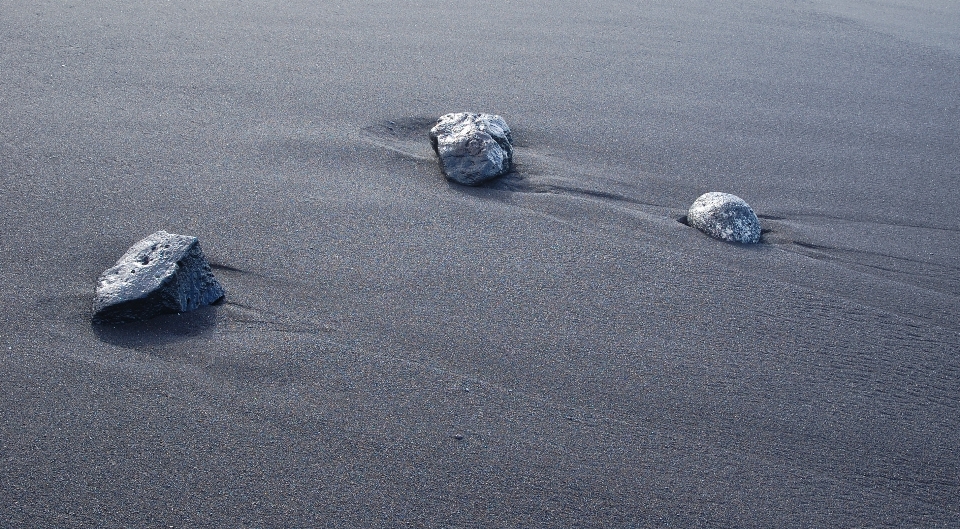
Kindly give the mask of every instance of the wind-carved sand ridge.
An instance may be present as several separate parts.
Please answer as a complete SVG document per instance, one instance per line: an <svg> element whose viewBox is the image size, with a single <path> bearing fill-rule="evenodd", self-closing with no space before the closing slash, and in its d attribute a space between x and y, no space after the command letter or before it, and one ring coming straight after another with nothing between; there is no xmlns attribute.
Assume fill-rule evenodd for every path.
<svg viewBox="0 0 960 529"><path fill-rule="evenodd" d="M539 153L535 147L525 142L523 129L512 128L514 135L513 147L518 154L514 158L513 169L502 176L480 183L474 188L523 193L542 193L643 205L660 206L625 195L599 189L577 186L577 179L560 177L561 172L558 167L550 167L551 155ZM436 162L436 155L431 149L427 138L430 128L438 122L436 117L397 118L365 128L360 137L367 142L413 160Z"/></svg>
<svg viewBox="0 0 960 529"><path fill-rule="evenodd" d="M909 289L918 287L929 291L945 310L920 313L903 313L899 304L867 296L850 298L884 310L958 329L953 308L958 305L958 267L903 255L877 253L828 243L836 237L836 231L828 240L817 235L819 221L839 220L841 227L853 228L846 234L849 239L859 237L865 228L885 230L889 227L898 229L923 228L904 223L857 221L806 214L802 215L768 214L758 211L757 215L763 222L760 245L833 266L839 266L854 273L903 283ZM579 166L581 170L591 171L574 176L560 176L578 167L577 162L566 160L560 161L556 153L542 153L527 141L523 127L514 127L514 169L510 172L473 188L461 187L462 192L469 194L481 193L485 190L521 194L539 194L599 203L610 211L625 212L642 224L653 220L658 226L675 219L686 227L686 214L667 206L644 201L635 196L586 187L581 184L606 174L608 167L600 166L590 169L588 164ZM435 154L424 147L426 134L436 118L423 117L392 120L383 124L365 129L367 141L419 162L436 162ZM510 201L512 205L538 212L565 224L582 229L587 229L573 207L558 216L544 209L541 203L526 201ZM719 262L728 260L731 254L719 247L702 254ZM610 214L608 222L612 224L622 223L617 214ZM675 251L665 239L662 249L669 252ZM940 226L943 233L954 233L952 228ZM942 244L948 247L952 242L947 236ZM750 267L743 267L744 272L753 274ZM740 267L735 261L729 265Z"/></svg>

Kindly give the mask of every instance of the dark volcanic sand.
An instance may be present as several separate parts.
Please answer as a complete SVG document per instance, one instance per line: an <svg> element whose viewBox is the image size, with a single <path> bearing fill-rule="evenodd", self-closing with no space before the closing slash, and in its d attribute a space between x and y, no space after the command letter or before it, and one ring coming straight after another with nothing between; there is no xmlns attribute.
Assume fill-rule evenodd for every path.
<svg viewBox="0 0 960 529"><path fill-rule="evenodd" d="M30 2L0 3L0 290L0 527L960 527L960 190L960 9L952 2L704 2L262 2ZM158 229L198 236L228 296L226 305L117 328L90 325L94 281L134 242ZM517 172L478 190L445 182L426 138L432 118L461 110L498 113L515 129ZM764 242L754 248L721 243L677 221L706 190L734 193L752 205L765 225Z"/></svg>

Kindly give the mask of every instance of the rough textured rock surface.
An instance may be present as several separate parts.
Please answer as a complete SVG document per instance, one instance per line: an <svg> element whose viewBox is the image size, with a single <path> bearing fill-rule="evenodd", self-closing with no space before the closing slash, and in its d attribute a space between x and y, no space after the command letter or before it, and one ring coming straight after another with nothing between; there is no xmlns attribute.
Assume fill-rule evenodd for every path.
<svg viewBox="0 0 960 529"><path fill-rule="evenodd" d="M732 194L717 192L710 192L702 195L692 204L689 210L687 220L689 225L715 238L730 242L746 243L750 244L760 242L761 228L759 220L752 208L742 199Z"/></svg>
<svg viewBox="0 0 960 529"><path fill-rule="evenodd" d="M117 262L114 266L104 272L98 280L94 305L94 321L100 323L114 323L147 319L161 314L187 312L216 302L224 298L224 291L214 276L202 252L197 238L158 231L136 243Z"/></svg>
<svg viewBox="0 0 960 529"><path fill-rule="evenodd" d="M475 185L509 172L512 166L513 149L510 129L502 117L496 115L461 112L448 114L441 117L430 132L431 143L439 158L442 170L448 179L464 185Z"/></svg>

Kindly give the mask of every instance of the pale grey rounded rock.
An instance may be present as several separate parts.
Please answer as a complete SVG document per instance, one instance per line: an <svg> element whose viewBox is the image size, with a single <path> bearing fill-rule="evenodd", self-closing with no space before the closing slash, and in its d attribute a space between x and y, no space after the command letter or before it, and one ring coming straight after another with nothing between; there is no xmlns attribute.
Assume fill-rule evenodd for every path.
<svg viewBox="0 0 960 529"><path fill-rule="evenodd" d="M186 312L220 301L224 296L224 290L214 276L204 256L196 237L173 234L161 230L136 243L116 263L99 277L96 289L93 320L98 323L115 323L148 319L161 314Z"/></svg>
<svg viewBox="0 0 960 529"><path fill-rule="evenodd" d="M759 220L752 208L742 199L735 195L719 192L710 192L702 195L690 206L686 222L691 226L715 238L726 241L750 244L760 242L761 228Z"/></svg>
<svg viewBox="0 0 960 529"><path fill-rule="evenodd" d="M431 143L438 156L442 170L448 179L464 185L476 185L509 172L512 166L513 147L510 128L501 116L489 114L461 112L447 114L441 117L429 133Z"/></svg>

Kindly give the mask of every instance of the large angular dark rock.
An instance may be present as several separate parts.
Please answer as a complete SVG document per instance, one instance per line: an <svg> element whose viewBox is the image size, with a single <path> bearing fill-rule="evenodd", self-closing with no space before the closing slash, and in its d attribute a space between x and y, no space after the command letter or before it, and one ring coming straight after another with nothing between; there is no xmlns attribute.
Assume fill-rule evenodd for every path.
<svg viewBox="0 0 960 529"><path fill-rule="evenodd" d="M448 179L464 185L476 185L509 172L512 166L513 149L510 129L502 117L496 115L461 112L448 114L441 117L429 133L431 143L439 158L442 170Z"/></svg>
<svg viewBox="0 0 960 529"><path fill-rule="evenodd" d="M734 242L750 244L760 242L761 228L759 220L752 208L742 199L732 194L717 192L710 192L702 195L690 206L686 222L691 226L715 238L730 242Z"/></svg>
<svg viewBox="0 0 960 529"><path fill-rule="evenodd" d="M213 275L196 237L172 234L161 230L138 242L126 252L114 266L103 273L98 280L95 299L93 320L98 323L115 323L147 319L161 314L186 312L220 301L224 296L224 291Z"/></svg>

